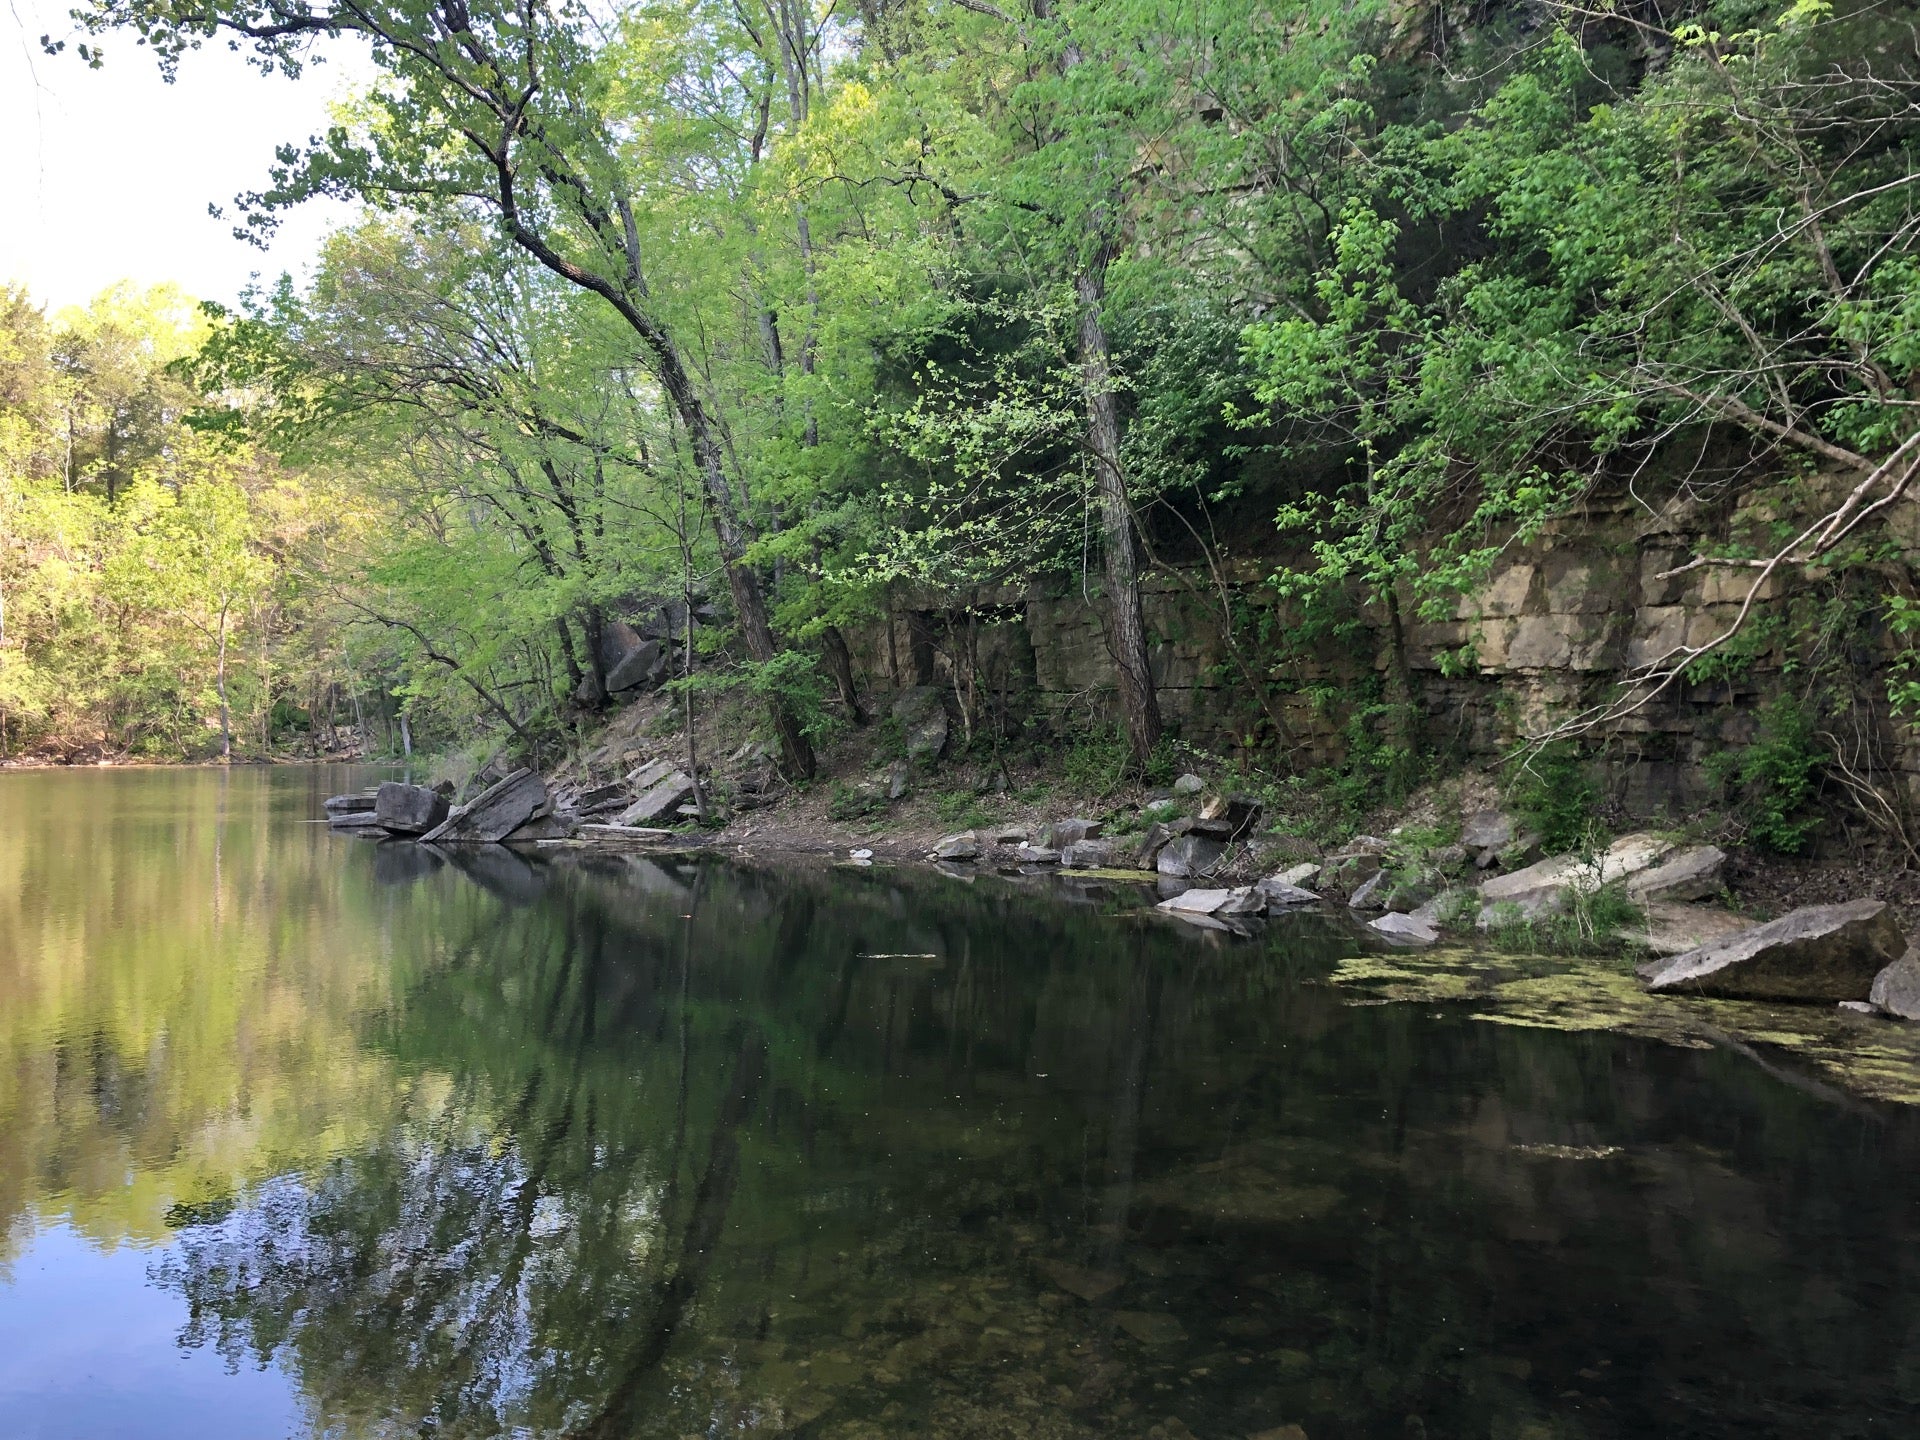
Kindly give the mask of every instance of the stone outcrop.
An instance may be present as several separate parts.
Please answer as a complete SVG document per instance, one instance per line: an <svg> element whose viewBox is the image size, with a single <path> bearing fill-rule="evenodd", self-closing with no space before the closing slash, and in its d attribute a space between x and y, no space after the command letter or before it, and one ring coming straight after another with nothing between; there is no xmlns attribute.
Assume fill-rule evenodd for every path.
<svg viewBox="0 0 1920 1440"><path fill-rule="evenodd" d="M449 806L446 796L431 788L395 781L386 781L379 786L374 807L374 815L380 825L391 833L402 835L419 835L435 828L448 818Z"/></svg>
<svg viewBox="0 0 1920 1440"><path fill-rule="evenodd" d="M503 842L529 820L548 812L548 795L543 779L531 769L521 768L489 786L467 804L453 808L443 823L420 836L424 842L456 844Z"/></svg>
<svg viewBox="0 0 1920 1440"><path fill-rule="evenodd" d="M1694 992L1741 998L1838 1002L1866 997L1878 975L1904 954L1905 938L1885 903L1865 898L1848 903L1805 907L1717 942L1676 956L1649 961L1637 970L1650 989Z"/></svg>
<svg viewBox="0 0 1920 1440"><path fill-rule="evenodd" d="M1395 627L1385 605L1354 595L1353 626L1308 639L1298 603L1276 594L1268 579L1278 566L1312 566L1310 553L1253 553L1184 575L1144 573L1141 590L1159 704L1172 732L1198 745L1231 752L1251 740L1301 771L1349 762L1355 712L1400 659L1410 668L1425 727L1470 763L1502 760L1521 737L1611 698L1628 669L1721 632L1740 607L1751 578L1737 570L1680 568L1689 557L1748 544L1767 554L1774 528L1823 514L1852 481L1827 471L1770 486L1757 478L1732 493L1608 483L1584 495L1576 510L1523 537L1508 537L1482 583L1459 594L1449 614L1421 614ZM982 631L981 671L1004 679L1011 713L1048 719L1062 735L1084 730L1087 698L1113 695L1116 685L1105 603L1064 572L1023 583L899 594L889 622L849 635L857 666L876 688L951 681L955 657L915 639L963 617L991 610L998 623ZM1608 745L1604 798L1636 819L1680 819L1722 796L1708 762L1753 743L1765 699L1790 690L1789 667L1799 659L1786 606L1802 586L1771 583L1756 597L1754 645L1739 669L1676 684L1660 700L1600 724L1593 739ZM1920 801L1920 734L1888 725L1875 780ZM1891 636L1861 632L1856 645L1861 684L1878 692L1900 647ZM1905 498L1888 513L1885 535L1909 564L1920 547L1920 505ZM1264 628L1227 642L1226 615L1244 607L1261 615ZM1258 698L1237 677L1247 659L1292 689L1265 688ZM1288 636L1286 666L1271 666L1265 633ZM1473 852L1488 859L1528 838L1518 830ZM1272 514L1271 495L1248 494L1249 513Z"/></svg>

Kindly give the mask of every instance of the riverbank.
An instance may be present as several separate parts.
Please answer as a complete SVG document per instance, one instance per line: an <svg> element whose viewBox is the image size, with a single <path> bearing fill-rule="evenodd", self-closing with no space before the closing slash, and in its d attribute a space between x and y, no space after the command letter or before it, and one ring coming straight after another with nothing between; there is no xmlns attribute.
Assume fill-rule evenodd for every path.
<svg viewBox="0 0 1920 1440"><path fill-rule="evenodd" d="M1687 1048L1724 1047L1834 1093L1920 1104L1920 1027L1864 1013L1872 968L1821 1000L1653 992L1633 968L1651 956L1683 954L1674 919L1712 917L1710 939L1737 934L1807 906L1885 900L1877 942L1884 950L1891 925L1917 934L1914 878L1890 867L1779 861L1709 825L1596 839L1584 853L1553 854L1490 775L1467 773L1431 781L1398 805L1338 817L1324 792L1239 771L1194 751L1170 777L1088 776L1085 753L903 756L912 733L858 730L824 751L822 775L806 785L784 782L761 746L714 729L703 736L697 795L670 715L634 705L545 778L521 839L545 852L709 853L752 865L932 869L955 881L1070 890L1080 900L1099 893L1196 943L1227 946L1312 928L1347 954L1324 977L1355 1005L1398 1003L1463 1008L1488 1023L1636 1035ZM444 775L442 788L464 797L522 786L493 761ZM1433 934L1383 933L1381 920L1423 916ZM1227 897L1210 910L1178 912L1183 896ZM1487 903L1482 887L1518 893L1520 905Z"/></svg>

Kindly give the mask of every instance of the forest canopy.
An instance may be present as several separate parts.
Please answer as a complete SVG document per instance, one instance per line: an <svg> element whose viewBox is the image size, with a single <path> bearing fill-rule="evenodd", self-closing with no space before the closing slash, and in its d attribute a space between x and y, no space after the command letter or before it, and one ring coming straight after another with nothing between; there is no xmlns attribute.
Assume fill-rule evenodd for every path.
<svg viewBox="0 0 1920 1440"><path fill-rule="evenodd" d="M238 217L255 234L310 196L356 200L362 219L331 236L311 273L196 317L176 295L110 293L85 313L49 318L9 291L0 327L0 469L7 505L0 699L9 746L97 744L157 754L272 753L349 714L382 746L489 731L530 753L559 746L609 700L610 635L649 606L707 617L679 677L751 695L789 775L809 775L824 730L859 715L845 632L890 614L902 595L1070 575L1100 618L1126 741L1140 761L1162 737L1141 575L1182 568L1242 624L1246 574L1312 624L1384 606L1390 631L1446 611L1502 551L1610 484L1736 489L1817 471L1851 477L1815 525L1750 553L1696 557L1766 579L1851 553L1919 467L1915 11L1895 3L1518 4L1411 11L1373 2L866 0L856 5L688 0L609 7L460 0L92 0L72 44L91 64L136 64L135 39L169 72L191 47L232 43L290 83L331 46L363 46L378 76L326 134L288 145ZM1710 636L1651 657L1611 705L1636 703L1728 643ZM1286 688L1285 655L1234 652L1248 685Z"/></svg>

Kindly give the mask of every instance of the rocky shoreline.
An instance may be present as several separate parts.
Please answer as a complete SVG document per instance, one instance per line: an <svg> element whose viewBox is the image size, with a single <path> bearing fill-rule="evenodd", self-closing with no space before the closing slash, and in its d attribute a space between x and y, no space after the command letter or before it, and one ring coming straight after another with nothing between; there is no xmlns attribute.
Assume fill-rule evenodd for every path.
<svg viewBox="0 0 1920 1440"><path fill-rule="evenodd" d="M1540 841L1515 817L1488 808L1465 815L1456 839L1435 846L1410 835L1358 836L1323 853L1302 837L1262 831L1263 805L1251 794L1211 791L1201 777L1188 773L1138 807L1137 828L1110 834L1105 821L1079 816L950 832L924 849L924 860L953 874L986 869L1029 875L1063 872L1151 885L1160 893L1156 911L1198 929L1247 934L1269 917L1314 910L1346 911L1382 946L1431 948L1451 937L1486 939L1555 924L1575 934L1601 934L1597 911L1614 905L1637 918L1619 937L1649 956L1635 971L1646 992L1828 1006L1899 1020L1920 1019L1920 945L1910 946L1895 913L1876 897L1804 906L1760 922L1717 903L1728 858L1721 849L1642 831L1586 853L1542 854ZM395 781L325 801L329 824L336 830L397 843L639 849L728 848L770 853L787 847L774 835L749 848L743 839L675 828L705 815L708 799L688 771L658 758L637 766L618 782L590 785L550 782L528 767L476 780L464 802L449 783L431 787ZM847 846L846 864L872 864L873 846Z"/></svg>

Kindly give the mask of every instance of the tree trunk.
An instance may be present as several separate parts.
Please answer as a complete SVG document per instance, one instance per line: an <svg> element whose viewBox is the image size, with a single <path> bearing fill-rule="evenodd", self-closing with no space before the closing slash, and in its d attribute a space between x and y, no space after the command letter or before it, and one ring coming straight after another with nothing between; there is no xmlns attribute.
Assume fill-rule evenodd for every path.
<svg viewBox="0 0 1920 1440"><path fill-rule="evenodd" d="M863 726L867 723L868 717L859 699L852 668L850 653L843 634L837 625L828 625L823 634L823 654L827 668L854 725Z"/></svg>
<svg viewBox="0 0 1920 1440"><path fill-rule="evenodd" d="M1137 766L1146 764L1164 729L1151 670L1138 579L1133 517L1121 455L1118 407L1113 388L1108 341L1101 318L1106 269L1113 255L1113 242L1104 239L1093 261L1076 278L1080 359L1103 540L1105 581L1111 612L1110 642L1117 668L1130 753Z"/></svg>
<svg viewBox="0 0 1920 1440"><path fill-rule="evenodd" d="M687 430L694 451L741 630L750 658L764 665L780 653L773 636L759 575L744 558L751 538L736 507L723 456L704 409L675 350L663 342L656 350L660 379ZM812 747L790 705L781 696L769 696L770 716L781 745L784 766L792 778L811 778L816 767Z"/></svg>
<svg viewBox="0 0 1920 1440"><path fill-rule="evenodd" d="M221 730L221 756L223 763L231 761L231 738L230 715L226 679L226 662L228 643L227 611L223 608L220 613L218 627L217 683Z"/></svg>

